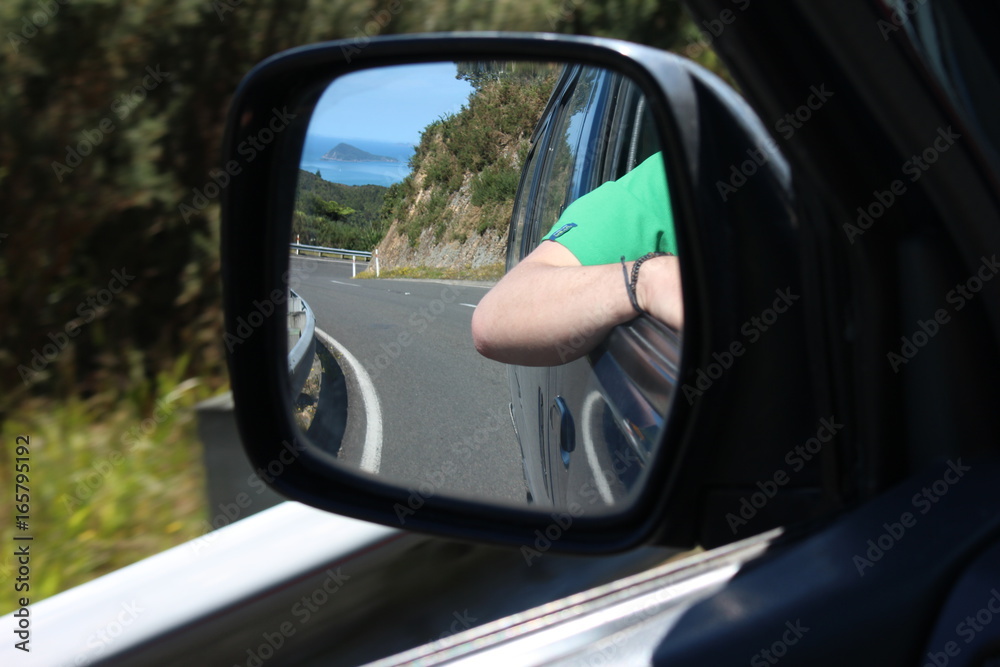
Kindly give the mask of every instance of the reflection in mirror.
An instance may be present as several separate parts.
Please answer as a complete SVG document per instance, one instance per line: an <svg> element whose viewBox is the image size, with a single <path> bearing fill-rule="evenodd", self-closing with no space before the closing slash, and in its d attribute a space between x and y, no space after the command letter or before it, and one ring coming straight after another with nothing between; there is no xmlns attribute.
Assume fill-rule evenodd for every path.
<svg viewBox="0 0 1000 667"><path fill-rule="evenodd" d="M316 101L302 152L292 221L288 360L295 415L309 445L327 454L331 462L369 473L411 491L401 521L433 495L598 515L623 508L643 481L673 398L680 344L680 288L675 256L650 257L631 278L635 293L651 316L636 317L619 257L626 254L626 274L639 256L656 250L676 255L671 211L657 131L641 89L620 74L578 64L492 61L411 64L363 70L335 79ZM577 296L563 295L530 269L541 262L603 271L603 288L572 280ZM540 291L579 311L569 322L556 322L565 309L536 297ZM602 307L598 293L611 295Z"/></svg>

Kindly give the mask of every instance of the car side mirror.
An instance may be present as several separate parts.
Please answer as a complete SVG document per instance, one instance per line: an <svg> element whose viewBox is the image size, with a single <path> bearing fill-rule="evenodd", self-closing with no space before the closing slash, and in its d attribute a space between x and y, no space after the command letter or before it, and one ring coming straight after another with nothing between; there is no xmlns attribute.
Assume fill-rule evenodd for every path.
<svg viewBox="0 0 1000 667"><path fill-rule="evenodd" d="M698 384L735 322L708 318L714 298L738 305L787 268L775 265L734 293L722 294L715 287L738 271L735 264L707 275L734 248L726 241L709 251L710 236L738 219L708 183L722 162L740 155L748 140L766 137L756 118L712 75L673 54L613 40L543 35L423 35L373 39L360 53L338 42L295 49L262 62L244 81L234 99L226 137L223 237L227 348L238 421L248 455L270 485L289 497L324 509L404 528L529 546L543 542L564 551L614 551L653 539L683 545L702 539L723 517L706 517L704 480L725 448L696 440L696 416L726 394ZM623 297L637 278L618 265L619 244L638 223L618 191L645 193L666 228L649 250L665 250L679 269L684 330L635 312L573 363L541 368L532 362L504 367L475 354L469 321L486 288L442 271L419 280L387 280L381 273L423 239L465 246L471 235L505 243L507 271L541 245L564 242L593 210L613 210L619 227L599 243ZM782 181L781 157L768 147L756 212L775 211L777 233L788 234L787 183ZM719 122L711 134L702 125L709 117ZM448 225L471 208L476 215Z"/></svg>

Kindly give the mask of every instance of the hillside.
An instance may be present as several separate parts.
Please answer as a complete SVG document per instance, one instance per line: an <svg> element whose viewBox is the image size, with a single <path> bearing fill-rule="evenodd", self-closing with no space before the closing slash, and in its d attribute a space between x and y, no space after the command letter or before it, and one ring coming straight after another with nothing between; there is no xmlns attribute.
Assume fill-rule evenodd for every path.
<svg viewBox="0 0 1000 667"><path fill-rule="evenodd" d="M420 142L410 162L412 173L403 181L388 188L382 223L388 231L378 246L383 268L392 269L407 267L442 267L475 269L504 262L507 229L523 162L527 154L530 136L543 111L560 69L536 64L482 63L464 65L459 74L471 82L475 91L460 112L434 122L423 131Z"/></svg>
<svg viewBox="0 0 1000 667"><path fill-rule="evenodd" d="M385 227L381 225L381 211L388 187L376 185L363 185L355 186L329 182L315 174L300 169L292 231L293 238L298 235L302 243L367 251L372 249L377 241L382 238Z"/></svg>

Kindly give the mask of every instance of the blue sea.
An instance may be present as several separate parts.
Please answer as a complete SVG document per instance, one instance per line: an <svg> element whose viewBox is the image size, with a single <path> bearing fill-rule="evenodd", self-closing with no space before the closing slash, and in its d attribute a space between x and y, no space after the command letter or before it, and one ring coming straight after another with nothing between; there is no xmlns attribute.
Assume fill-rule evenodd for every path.
<svg viewBox="0 0 1000 667"><path fill-rule="evenodd" d="M301 162L301 169L314 173L319 170L322 178L330 182L354 185L374 184L388 186L401 181L410 173L409 159L414 152L414 146L409 144L360 139L347 139L309 134L306 141ZM375 162L346 162L325 160L321 157L340 143L346 143L373 154L396 158L399 163Z"/></svg>

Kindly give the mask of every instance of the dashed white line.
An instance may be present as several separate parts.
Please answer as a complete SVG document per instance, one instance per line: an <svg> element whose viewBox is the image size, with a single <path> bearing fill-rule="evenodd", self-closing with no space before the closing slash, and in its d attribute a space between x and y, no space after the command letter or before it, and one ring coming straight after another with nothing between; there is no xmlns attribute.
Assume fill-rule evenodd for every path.
<svg viewBox="0 0 1000 667"><path fill-rule="evenodd" d="M354 287L361 286L356 283L348 283L335 280L330 280L330 282L342 285L350 286Z"/></svg>
<svg viewBox="0 0 1000 667"><path fill-rule="evenodd" d="M478 306L475 304L463 303L459 303L459 305L463 306L472 307L470 308L475 308Z"/></svg>
<svg viewBox="0 0 1000 667"><path fill-rule="evenodd" d="M318 328L314 328L315 335L321 339L323 343L337 350L343 358L351 367L360 389L363 403L365 407L366 419L365 438L360 466L362 470L372 473L377 473L380 467L382 443L382 418L380 405L376 391L371 379L364 367L347 349L329 335Z"/></svg>

